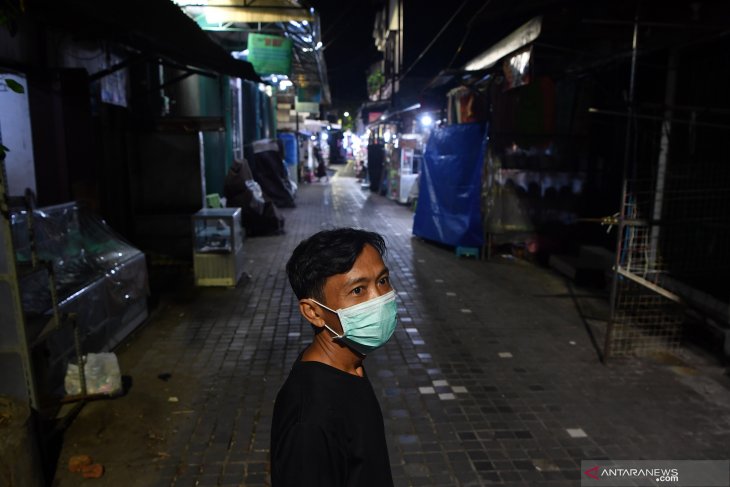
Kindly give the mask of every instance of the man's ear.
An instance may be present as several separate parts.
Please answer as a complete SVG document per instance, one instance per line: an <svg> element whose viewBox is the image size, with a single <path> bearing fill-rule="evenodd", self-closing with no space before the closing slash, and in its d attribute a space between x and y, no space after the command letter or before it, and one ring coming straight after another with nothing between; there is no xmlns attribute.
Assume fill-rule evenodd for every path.
<svg viewBox="0 0 730 487"><path fill-rule="evenodd" d="M323 311L320 306L315 303L310 299L301 299L299 302L299 306L300 312L311 324L319 328L324 328L325 322L322 316Z"/></svg>

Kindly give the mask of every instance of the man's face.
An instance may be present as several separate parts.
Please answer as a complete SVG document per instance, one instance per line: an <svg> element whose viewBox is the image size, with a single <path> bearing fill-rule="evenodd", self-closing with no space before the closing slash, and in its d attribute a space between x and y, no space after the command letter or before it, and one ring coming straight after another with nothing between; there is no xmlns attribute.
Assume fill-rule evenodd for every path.
<svg viewBox="0 0 730 487"><path fill-rule="evenodd" d="M392 290L389 277L389 271L377 250L369 245L365 245L362 251L355 261L353 266L348 272L328 277L324 287L324 304L335 310L355 305L378 297ZM341 328L338 321L337 325L340 329L335 331L342 332Z"/></svg>

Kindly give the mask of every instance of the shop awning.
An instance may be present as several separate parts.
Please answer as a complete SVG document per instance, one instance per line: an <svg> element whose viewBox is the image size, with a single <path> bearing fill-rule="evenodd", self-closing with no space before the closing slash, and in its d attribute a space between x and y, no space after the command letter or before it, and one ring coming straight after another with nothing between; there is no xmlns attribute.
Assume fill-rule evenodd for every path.
<svg viewBox="0 0 730 487"><path fill-rule="evenodd" d="M186 8L202 10L207 18L221 24L234 23L269 23L276 22L303 21L314 22L316 18L312 10L303 7L300 1L294 0L207 0L203 1L189 0L174 0L178 5Z"/></svg>
<svg viewBox="0 0 730 487"><path fill-rule="evenodd" d="M529 21L476 57L468 62L462 69L465 71L476 71L486 69L492 67L502 58L534 41L540 35L542 26L542 17L538 16Z"/></svg>
<svg viewBox="0 0 730 487"><path fill-rule="evenodd" d="M442 71L432 78L422 92L450 90L454 85L463 83L465 79L469 78L474 82L488 75L488 70L496 65L499 60L531 44L540 36L543 26L543 16L536 16L528 21L481 53L469 61L459 69L451 69Z"/></svg>
<svg viewBox="0 0 730 487"><path fill-rule="evenodd" d="M93 0L37 0L28 3L28 14L34 19L47 25L71 31L79 38L103 39L128 46L143 53L161 57L177 63L235 77L261 82L250 63L235 59L210 37L191 19L169 0L129 0L122 2L113 2Z"/></svg>
<svg viewBox="0 0 730 487"><path fill-rule="evenodd" d="M370 129L378 125L384 124L388 124L401 119L403 115L419 110L421 107L421 103L417 103L403 109L399 110L393 112L387 111L377 120L367 125L367 128Z"/></svg>

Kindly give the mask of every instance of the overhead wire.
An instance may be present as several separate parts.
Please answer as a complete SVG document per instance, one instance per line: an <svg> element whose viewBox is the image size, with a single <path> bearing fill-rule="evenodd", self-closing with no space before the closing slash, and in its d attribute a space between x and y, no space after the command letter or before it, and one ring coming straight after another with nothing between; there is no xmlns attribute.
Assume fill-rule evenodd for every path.
<svg viewBox="0 0 730 487"><path fill-rule="evenodd" d="M358 3L351 3L341 14L325 31L322 35L323 41L326 36L331 33L336 24L337 24L350 13L357 4ZM348 30L345 28L340 28L338 32L335 33L333 37L329 39L327 43L324 45L323 49L327 49L341 34ZM353 19L351 15L346 22L343 27L347 27Z"/></svg>
<svg viewBox="0 0 730 487"><path fill-rule="evenodd" d="M399 76L397 81L399 82L403 80L413 68L424 56L430 49L453 21L470 0L464 0L458 8L445 24L443 25L441 29L437 34L426 47L419 55L416 59L407 69L404 73Z"/></svg>
<svg viewBox="0 0 730 487"><path fill-rule="evenodd" d="M461 51L464 45L466 40L470 33L473 27L475 21L484 10L491 2L491 0L486 0L483 4L471 18L467 24L466 30L453 56L447 66L447 70L451 68L454 62Z"/></svg>
<svg viewBox="0 0 730 487"><path fill-rule="evenodd" d="M332 22L322 34L323 37L329 33L345 16L349 14L350 10L352 10L356 5L356 3L351 3L347 8L341 11L339 16Z"/></svg>

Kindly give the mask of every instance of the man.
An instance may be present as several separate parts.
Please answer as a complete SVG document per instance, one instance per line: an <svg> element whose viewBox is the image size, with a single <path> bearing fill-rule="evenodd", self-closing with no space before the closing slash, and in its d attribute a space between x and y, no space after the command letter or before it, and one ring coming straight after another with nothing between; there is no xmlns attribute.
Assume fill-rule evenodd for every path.
<svg viewBox="0 0 730 487"><path fill-rule="evenodd" d="M393 333L397 322L395 296L383 258L386 248L382 237L376 233L347 228L318 232L298 245L287 264L287 274L299 304L300 312L314 328L313 341L299 356L277 396L274 408L271 437L271 465L272 487L387 487L393 485L380 406L363 367L363 359L371 352L386 343Z"/></svg>

